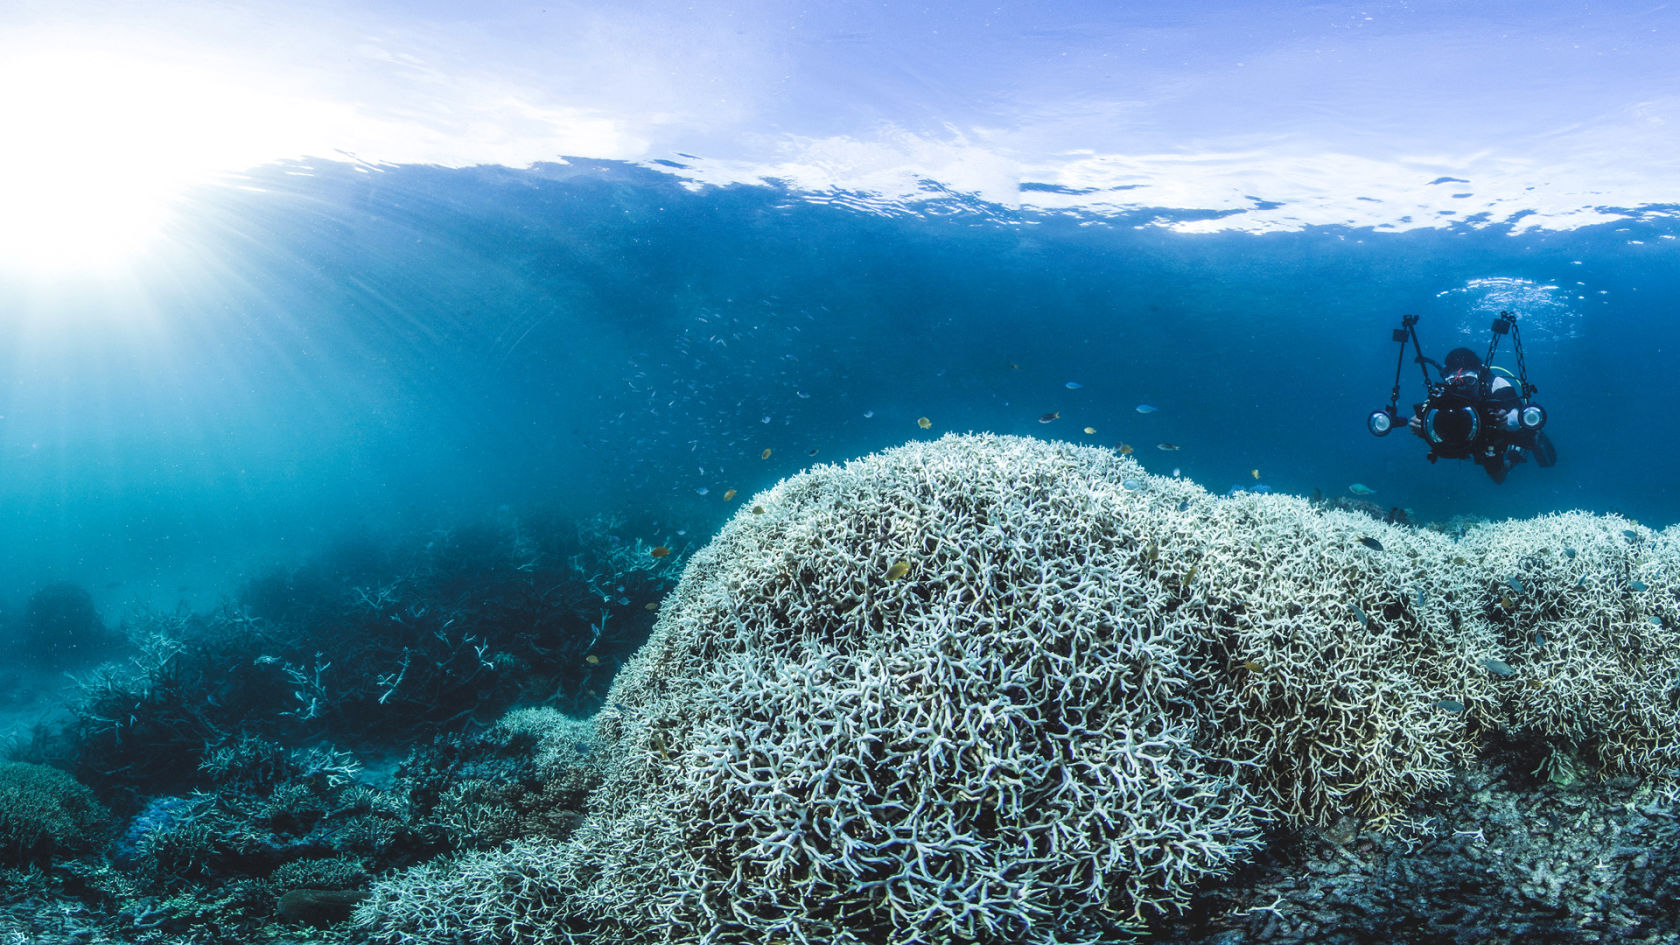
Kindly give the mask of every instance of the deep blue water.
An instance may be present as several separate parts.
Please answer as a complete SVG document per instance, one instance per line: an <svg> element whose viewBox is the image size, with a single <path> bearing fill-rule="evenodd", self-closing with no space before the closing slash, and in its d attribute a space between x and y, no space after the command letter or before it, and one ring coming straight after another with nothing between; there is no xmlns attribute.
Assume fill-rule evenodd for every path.
<svg viewBox="0 0 1680 945"><path fill-rule="evenodd" d="M1158 225L1195 215L1157 210L1114 215L1012 211L958 196L916 204L840 199L767 186L691 187L669 167L580 160L531 168L368 167L328 162L268 167L233 185L201 190L170 236L171 259L122 284L88 283L13 297L16 328L1 342L8 383L0 391L0 543L11 602L53 578L84 584L110 612L131 601L204 606L260 568L295 561L347 533L409 531L531 507L620 514L650 542L702 543L739 502L798 469L952 431L986 430L1133 447L1152 471L1176 470L1216 492L1259 482L1283 493L1341 495L1356 481L1422 520L1533 515L1564 508L1622 512L1658 527L1680 519L1669 414L1679 268L1674 207L1639 208L1615 223L1558 231L1479 222L1397 233L1329 226L1263 234L1183 234ZM1427 464L1415 438L1368 436L1363 417L1388 399L1396 357L1389 331L1414 312L1427 355L1464 343L1481 351L1494 313L1514 311L1560 458L1555 468L1520 467L1498 487L1468 463ZM1402 407L1423 396L1415 367L1403 372Z"/></svg>

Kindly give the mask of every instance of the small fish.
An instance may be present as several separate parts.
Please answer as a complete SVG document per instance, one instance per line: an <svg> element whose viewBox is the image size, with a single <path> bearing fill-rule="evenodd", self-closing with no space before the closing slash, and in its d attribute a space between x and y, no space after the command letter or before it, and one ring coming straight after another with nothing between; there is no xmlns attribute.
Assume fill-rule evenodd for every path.
<svg viewBox="0 0 1680 945"><path fill-rule="evenodd" d="M1566 547L1564 550L1564 554L1567 559L1574 559L1577 554L1577 549L1570 547Z"/></svg>
<svg viewBox="0 0 1680 945"><path fill-rule="evenodd" d="M1360 543L1366 547L1375 551L1383 551L1384 548L1380 541L1373 537L1365 536L1360 539Z"/></svg>
<svg viewBox="0 0 1680 945"><path fill-rule="evenodd" d="M1463 703L1454 700L1446 699L1441 699L1432 704L1434 707L1450 712L1457 713L1465 711L1466 707Z"/></svg>
<svg viewBox="0 0 1680 945"><path fill-rule="evenodd" d="M895 581L904 577L910 569L910 563L906 560L901 559L890 566L885 573L885 578L890 581Z"/></svg>
<svg viewBox="0 0 1680 945"><path fill-rule="evenodd" d="M1515 605L1509 596L1502 592L1499 601L1499 606L1508 613L1514 611Z"/></svg>
<svg viewBox="0 0 1680 945"><path fill-rule="evenodd" d="M724 501L729 501L733 499L738 491L732 488L726 490L723 495Z"/></svg>
<svg viewBox="0 0 1680 945"><path fill-rule="evenodd" d="M1140 491L1143 487L1143 481L1129 478L1121 481L1122 488L1128 491Z"/></svg>
<svg viewBox="0 0 1680 945"><path fill-rule="evenodd" d="M1042 424L1046 424L1058 419L1061 417L1060 412L1050 412L1040 416L1038 422Z"/></svg>
<svg viewBox="0 0 1680 945"><path fill-rule="evenodd" d="M928 417L924 416L919 418L916 422L919 428L926 430L931 428L931 421Z"/></svg>
<svg viewBox="0 0 1680 945"><path fill-rule="evenodd" d="M1369 628L1369 618L1365 611L1356 604L1350 602L1349 605L1353 612L1364 627Z"/></svg>
<svg viewBox="0 0 1680 945"><path fill-rule="evenodd" d="M862 416L867 419L873 418L874 412L871 408L863 412Z"/></svg>
<svg viewBox="0 0 1680 945"><path fill-rule="evenodd" d="M1374 495L1377 491L1362 483L1354 482L1348 488L1349 492L1357 496L1367 496Z"/></svg>
<svg viewBox="0 0 1680 945"><path fill-rule="evenodd" d="M701 486L696 489L696 494L703 496L707 495L709 492L709 487Z"/></svg>
<svg viewBox="0 0 1680 945"><path fill-rule="evenodd" d="M1639 536L1633 529L1624 529L1622 532L1623 536L1630 542L1637 542Z"/></svg>
<svg viewBox="0 0 1680 945"><path fill-rule="evenodd" d="M644 607L645 610L650 611L657 611L659 607L658 602L649 602Z"/></svg>
<svg viewBox="0 0 1680 945"><path fill-rule="evenodd" d="M1187 511L1189 507L1189 501L1187 500L1181 500L1177 507L1177 511L1182 512L1180 513Z"/></svg>
<svg viewBox="0 0 1680 945"><path fill-rule="evenodd" d="M1637 580L1631 580L1628 585L1630 589L1636 592L1642 592L1647 590L1647 586L1644 582Z"/></svg>
<svg viewBox="0 0 1680 945"><path fill-rule="evenodd" d="M1093 427L1087 426L1083 428L1083 432L1088 435L1093 435L1098 431Z"/></svg>
<svg viewBox="0 0 1680 945"><path fill-rule="evenodd" d="M1260 479L1260 472L1258 468L1252 468L1251 471L1251 477L1256 480Z"/></svg>
<svg viewBox="0 0 1680 945"><path fill-rule="evenodd" d="M1508 584L1513 591L1519 594L1523 593L1525 589L1523 583L1514 576L1508 579Z"/></svg>
<svg viewBox="0 0 1680 945"><path fill-rule="evenodd" d="M1123 442L1119 444L1118 449L1120 455L1125 456L1130 455L1134 452L1134 448L1128 444Z"/></svg>
<svg viewBox="0 0 1680 945"><path fill-rule="evenodd" d="M1664 627L1664 622L1660 616L1653 615L1648 618L1648 622L1653 626L1658 627Z"/></svg>
<svg viewBox="0 0 1680 945"><path fill-rule="evenodd" d="M1083 385L1076 381L1069 381L1064 386L1070 390L1077 390L1082 389Z"/></svg>
<svg viewBox="0 0 1680 945"><path fill-rule="evenodd" d="M1157 449L1170 452L1174 451L1178 451L1182 448L1175 444L1165 442L1157 443Z"/></svg>
<svg viewBox="0 0 1680 945"><path fill-rule="evenodd" d="M1262 664L1252 660L1243 660L1240 664L1242 668L1250 672L1260 672L1263 668Z"/></svg>
<svg viewBox="0 0 1680 945"><path fill-rule="evenodd" d="M584 661L590 665L597 665L600 663L600 659L598 655L591 653L584 656Z"/></svg>
<svg viewBox="0 0 1680 945"><path fill-rule="evenodd" d="M768 459L772 454L772 449L766 447L761 453L761 459Z"/></svg>
<svg viewBox="0 0 1680 945"><path fill-rule="evenodd" d="M662 545L652 548L649 554L655 558L663 558L671 554L671 548Z"/></svg>
<svg viewBox="0 0 1680 945"><path fill-rule="evenodd" d="M1135 408L1137 413L1146 415L1157 412L1158 408L1154 406L1144 403L1145 404L1140 404Z"/></svg>
<svg viewBox="0 0 1680 945"><path fill-rule="evenodd" d="M1543 633L1539 631L1535 631L1533 635L1533 642L1536 647L1543 647L1546 641Z"/></svg>
<svg viewBox="0 0 1680 945"><path fill-rule="evenodd" d="M808 451L808 456L814 456L818 454L819 450L820 449L814 448Z"/></svg>
<svg viewBox="0 0 1680 945"><path fill-rule="evenodd" d="M765 508L761 505L754 505L751 510L752 514L757 515L765 514Z"/></svg>
<svg viewBox="0 0 1680 945"><path fill-rule="evenodd" d="M1514 669L1508 664L1501 660L1491 658L1482 660L1482 664L1491 674L1501 677L1508 678L1515 675Z"/></svg>
<svg viewBox="0 0 1680 945"><path fill-rule="evenodd" d="M1416 605L1419 610L1424 609L1426 602L1426 596L1424 588L1419 588L1416 593Z"/></svg>

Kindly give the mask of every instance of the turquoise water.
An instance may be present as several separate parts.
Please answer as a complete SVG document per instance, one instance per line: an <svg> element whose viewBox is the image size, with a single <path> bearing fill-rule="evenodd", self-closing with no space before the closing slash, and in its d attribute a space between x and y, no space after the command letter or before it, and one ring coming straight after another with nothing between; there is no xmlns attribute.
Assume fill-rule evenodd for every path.
<svg viewBox="0 0 1680 945"><path fill-rule="evenodd" d="M1680 277L1678 29L1672 10L1568 3L1154 4L1067 2L889 5L730 2L398 4L65 3L0 9L0 512L0 790L59 768L96 799L50 848L0 843L0 931L22 942L217 941L306 934L280 900L288 890L361 890L449 852L495 851L515 837L564 837L589 804L495 721L519 706L589 716L648 634L690 556L763 490L800 471L951 433L1010 433L1115 449L1218 495L1243 488L1306 496L1429 527L1574 510L1625 515L1600 538L1633 561L1680 515L1671 429ZM1394 327L1413 314L1426 356L1485 345L1500 312L1516 318L1558 463L1519 465L1501 485L1465 461L1428 462L1418 438L1366 432L1395 383ZM1562 753L1515 754L1495 814L1544 825L1525 772L1574 770ZM1500 914L1523 875L1475 891L1439 856L1441 911ZM1555 876L1569 860L1538 826L1534 842L1489 848ZM1497 575L1480 606L1503 623L1535 578ZM1630 617L1646 635L1672 628L1670 598ZM1290 844L1271 868L1291 877L1321 874ZM1411 363L1400 374L1400 412L1425 396ZM1534 560L1596 561L1585 539ZM1217 921L1283 915L1261 897ZM1364 630L1395 615L1368 601L1351 607ZM1554 889L1525 905L1567 925ZM1660 562L1625 586L1642 595L1669 573ZM592 735L578 734L571 765L594 765ZM1633 816L1637 806L1602 791L1592 803Z"/></svg>
<svg viewBox="0 0 1680 945"><path fill-rule="evenodd" d="M1657 527L1680 519L1666 404L1677 341L1669 310L1680 275L1673 208L1644 207L1615 222L1557 232L1484 222L1402 232L1322 226L1272 233L1179 233L1164 225L1208 216L1150 209L1107 215L1005 208L952 194L929 202L848 200L769 185L688 186L680 167L579 160L522 170L360 166L325 161L274 167L196 194L193 213L170 234L183 264L140 273L132 283L66 289L24 301L25 325L6 340L0 531L13 599L51 578L95 587L101 603L205 604L261 567L294 561L349 533L408 532L516 508L629 515L651 541L702 541L739 502L798 469L952 431L996 431L1134 448L1151 471L1176 471L1216 492L1257 485L1292 494L1342 496L1357 481L1420 521L1532 515L1565 508L1621 512ZM1363 417L1386 402L1395 376L1391 329L1412 312L1427 354L1485 345L1494 314L1515 312L1560 458L1555 468L1520 467L1499 487L1467 462L1428 464L1416 439L1367 435ZM1410 363L1402 378L1401 409L1424 396Z"/></svg>

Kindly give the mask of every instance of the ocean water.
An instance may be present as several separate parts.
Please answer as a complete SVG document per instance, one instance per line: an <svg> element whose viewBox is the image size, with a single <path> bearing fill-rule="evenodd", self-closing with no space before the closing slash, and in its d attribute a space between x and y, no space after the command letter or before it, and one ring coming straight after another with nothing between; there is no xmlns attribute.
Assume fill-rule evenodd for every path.
<svg viewBox="0 0 1680 945"><path fill-rule="evenodd" d="M759 493L800 471L955 432L1007 433L1112 449L1220 495L1244 489L1303 496L1437 529L1579 509L1659 530L1680 521L1673 422L1680 286L1675 20L1672 11L1544 3L1192 4L1182 9L1070 2L859 9L843 4L527 4L508 0L459 11L443 5L22 5L1 15L0 117L17 144L0 157L0 641L0 750L74 773L99 798L103 826L51 853L75 873L22 873L0 835L0 932L27 941L235 940L273 921L284 889L357 887L451 850L494 849L515 834L461 829L444 802L508 758L491 723L515 706L595 711L690 556ZM1499 485L1467 461L1429 462L1418 438L1365 430L1396 384L1394 329L1413 314L1425 356L1485 346L1502 312L1515 319L1558 462L1520 465ZM216 834L252 830L261 863L213 844L168 860L171 832L202 821ZM345 812L370 806L410 832L351 850ZM1425 394L1408 351L1396 394L1402 415ZM1486 808L1511 821L1532 796L1516 790ZM1519 368L1508 338L1493 363Z"/></svg>
<svg viewBox="0 0 1680 945"><path fill-rule="evenodd" d="M328 160L275 166L194 194L193 215L169 235L189 264L143 272L118 285L68 286L14 304L0 450L5 457L0 533L12 599L51 579L95 587L103 604L204 605L259 568L298 559L358 528L381 534L532 506L630 515L649 542L702 541L742 499L803 468L953 431L1015 433L1113 447L1128 443L1151 471L1175 471L1215 492L1262 486L1287 494L1341 496L1357 481L1417 521L1522 516L1571 509L1621 513L1658 527L1680 519L1665 412L1677 332L1668 311L1680 282L1676 219L1668 207L1642 208L1614 221L1562 231L1466 222L1401 232L1333 225L1263 233L1180 233L1167 224L1199 217L1151 208L1104 215L1001 207L962 197L872 202L772 185L694 186L673 167L578 159L526 168L368 167ZM1429 357L1463 344L1482 352L1499 311L1514 313L1560 460L1554 468L1520 467L1500 486L1467 462L1428 463L1416 438L1369 436L1363 418L1389 400L1397 354L1389 332L1411 313ZM1410 354L1400 377L1402 411L1425 396ZM1508 339L1495 363L1516 370Z"/></svg>

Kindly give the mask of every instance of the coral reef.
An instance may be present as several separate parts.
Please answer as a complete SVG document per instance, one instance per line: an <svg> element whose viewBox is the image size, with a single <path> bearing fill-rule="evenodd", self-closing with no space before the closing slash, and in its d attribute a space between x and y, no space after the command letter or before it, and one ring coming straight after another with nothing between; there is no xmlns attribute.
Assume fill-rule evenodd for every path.
<svg viewBox="0 0 1680 945"><path fill-rule="evenodd" d="M1432 822L1415 802L1449 789L1503 731L1555 740L1545 757L1581 748L1608 770L1662 777L1678 728L1671 717L1675 650L1661 650L1675 596L1637 549L1663 540L1609 521L1480 525L1461 541L1279 496L1217 497L1103 451L1010 438L950 437L795 476L760 496L692 560L645 648L625 666L595 723L605 776L577 833L562 843L530 838L379 882L357 919L378 941L539 940L1095 942L1164 925L1197 894L1261 849L1265 832L1361 820L1391 844L1427 836ZM1630 677L1651 705L1619 708L1597 687ZM1564 619L1540 651L1513 629ZM1651 600L1642 610L1605 591L1607 579ZM1545 574L1546 549L1568 567Z"/></svg>
<svg viewBox="0 0 1680 945"><path fill-rule="evenodd" d="M1140 931L1258 850L1268 826L1324 825L1353 814L1380 828L1421 829L1414 801L1448 786L1493 733L1524 717L1509 636L1484 612L1489 583L1450 538L1274 495L1215 496L1100 449L979 435L908 446L841 466L820 466L764 492L692 560L645 647L625 666L595 723L605 771L580 830L566 843L527 842L379 883L357 918L379 941L444 941L457 934L517 942L601 935L632 942L678 940L1093 942ZM531 900L513 906L497 889L529 886Z"/></svg>
<svg viewBox="0 0 1680 945"><path fill-rule="evenodd" d="M79 675L82 697L62 757L51 757L97 789L179 794L195 785L205 753L243 734L296 745L323 739L352 748L403 752L442 733L488 725L513 706L546 702L583 715L600 704L613 671L646 637L658 598L675 582L686 554L654 558L644 543L618 533L619 523L602 516L571 524L545 523L551 533L541 540L529 536L542 528L511 518L430 534L399 552L383 552L352 542L293 570L278 570L247 584L236 601L205 614L138 612L124 625L138 655L126 662L105 664Z"/></svg>
<svg viewBox="0 0 1680 945"><path fill-rule="evenodd" d="M1587 750L1606 773L1664 777L1680 771L1680 571L1680 534L1655 533L1621 517L1568 513L1471 528L1460 543L1455 556L1478 564L1480 585L1460 600L1497 633L1506 665L1500 671L1514 729L1550 738L1560 751Z"/></svg>
<svg viewBox="0 0 1680 945"><path fill-rule="evenodd" d="M117 827L84 842L64 830L63 809L18 803L0 826L35 830L0 866L18 896L0 902L0 939L19 929L33 940L92 940L249 941L276 923L330 924L341 921L375 875L449 854L465 856L532 837L555 843L573 832L601 770L593 726L555 710L598 707L617 664L642 642L655 617L654 603L676 579L687 551L658 555L621 520L599 515L576 521L501 511L492 520L416 534L389 546L347 541L293 569L276 570L246 585L235 598L207 613L132 611L121 626L127 637L98 649L113 662L75 667L77 701L10 747L11 756L68 770L117 814ZM104 630L83 593L70 588L36 600L37 611L69 615L52 624ZM61 909L64 927L36 920L43 909ZM53 771L30 763L10 772Z"/></svg>
<svg viewBox="0 0 1680 945"><path fill-rule="evenodd" d="M0 762L0 867L50 862L56 856L87 851L97 844L108 828L108 814L89 789L78 782L68 773L51 767L23 762Z"/></svg>
<svg viewBox="0 0 1680 945"><path fill-rule="evenodd" d="M1680 734L1679 535L1579 512L1517 522L1468 522L1448 534L1282 495L1216 495L1103 450L1008 437L969 436L919 443L838 466L818 466L757 496L701 552L657 557L601 520L555 538L519 519L437 534L403 555L360 545L259 581L212 615L142 615L127 626L137 657L82 676L84 699L69 730L28 750L70 766L125 822L102 857L103 813L90 814L87 838L36 846L0 875L17 892L0 932L40 940L221 942L263 936L416 945L451 942L1096 943L1146 934L1164 942L1353 941L1381 926L1398 941L1563 941L1578 933L1656 942L1675 935L1674 780Z"/></svg>
<svg viewBox="0 0 1680 945"><path fill-rule="evenodd" d="M1349 816L1321 830L1285 837L1232 877L1211 881L1186 914L1153 924L1152 939L1182 945L1229 945L1234 942L1267 942L1276 945L1363 945L1376 940L1406 945L1616 942L1667 945L1680 940L1680 827L1671 800L1655 785L1630 778L1534 779L1532 752L1505 743L1492 757L1455 775L1448 787L1427 802L1428 822L1415 831L1380 833Z"/></svg>

